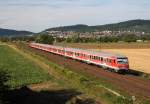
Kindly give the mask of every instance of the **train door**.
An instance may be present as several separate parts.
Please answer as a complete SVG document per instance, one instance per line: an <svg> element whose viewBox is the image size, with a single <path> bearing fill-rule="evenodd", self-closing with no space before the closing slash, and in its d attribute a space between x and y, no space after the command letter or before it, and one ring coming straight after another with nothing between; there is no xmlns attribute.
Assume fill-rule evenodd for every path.
<svg viewBox="0 0 150 104"><path fill-rule="evenodd" d="M115 67L116 67L117 64L116 59L112 59L112 66Z"/></svg>

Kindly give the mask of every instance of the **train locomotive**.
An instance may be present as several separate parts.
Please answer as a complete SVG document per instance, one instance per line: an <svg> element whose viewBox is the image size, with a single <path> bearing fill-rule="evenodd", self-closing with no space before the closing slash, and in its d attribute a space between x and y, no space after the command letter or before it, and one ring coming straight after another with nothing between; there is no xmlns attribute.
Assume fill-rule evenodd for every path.
<svg viewBox="0 0 150 104"><path fill-rule="evenodd" d="M74 59L76 59L82 61L83 61L90 64L90 63L93 64L103 67L105 69L111 69L115 71L116 72L127 72L129 69L129 65L128 58L126 56L113 54L105 52L101 52L101 51L99 52L87 50L81 49L71 48L67 48L59 46L55 46L46 44L34 43L30 43L29 45L30 47L45 51L56 54L60 55Z"/></svg>

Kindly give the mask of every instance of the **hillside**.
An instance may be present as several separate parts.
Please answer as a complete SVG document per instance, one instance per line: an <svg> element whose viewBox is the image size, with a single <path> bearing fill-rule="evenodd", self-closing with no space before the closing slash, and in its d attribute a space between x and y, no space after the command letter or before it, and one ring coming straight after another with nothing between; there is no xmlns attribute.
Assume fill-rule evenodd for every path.
<svg viewBox="0 0 150 104"><path fill-rule="evenodd" d="M5 29L0 28L0 36L21 36L33 34L32 32L26 31L19 31L15 30Z"/></svg>
<svg viewBox="0 0 150 104"><path fill-rule="evenodd" d="M150 32L150 20L142 20L138 19L140 20L133 20L117 23L112 24L100 25L95 26L81 25L77 25L67 26L52 28L45 30L46 31L70 31L83 32L98 31L103 31L107 30L114 31L135 31Z"/></svg>

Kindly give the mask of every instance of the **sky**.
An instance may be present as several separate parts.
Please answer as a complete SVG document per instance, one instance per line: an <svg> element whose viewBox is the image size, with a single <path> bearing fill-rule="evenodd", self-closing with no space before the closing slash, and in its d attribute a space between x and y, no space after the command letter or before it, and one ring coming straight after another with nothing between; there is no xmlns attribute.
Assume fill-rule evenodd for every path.
<svg viewBox="0 0 150 104"><path fill-rule="evenodd" d="M100 25L119 22L128 20L139 19L150 19L150 0L0 0L0 28L14 29L19 30L26 30L34 32L39 32L48 28L62 26L79 24L96 25Z"/></svg>

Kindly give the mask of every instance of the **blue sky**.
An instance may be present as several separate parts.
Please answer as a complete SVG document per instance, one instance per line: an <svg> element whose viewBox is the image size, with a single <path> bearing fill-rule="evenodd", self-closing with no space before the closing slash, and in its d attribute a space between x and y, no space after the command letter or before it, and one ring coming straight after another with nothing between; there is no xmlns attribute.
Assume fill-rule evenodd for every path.
<svg viewBox="0 0 150 104"><path fill-rule="evenodd" d="M128 20L135 19L150 19L150 0L0 0L0 28L5 28L21 30L27 30L35 32L38 32L51 27L61 26L68 25L81 24L94 25L98 25L112 23Z"/></svg>

